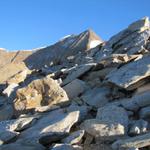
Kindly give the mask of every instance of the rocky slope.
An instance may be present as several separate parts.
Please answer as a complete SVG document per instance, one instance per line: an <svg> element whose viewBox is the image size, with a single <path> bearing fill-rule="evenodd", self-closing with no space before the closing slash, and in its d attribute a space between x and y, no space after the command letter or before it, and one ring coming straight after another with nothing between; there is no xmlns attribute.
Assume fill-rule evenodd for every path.
<svg viewBox="0 0 150 150"><path fill-rule="evenodd" d="M112 37L109 41L105 42L95 34L92 30L88 30L78 35L72 35L65 37L53 45L32 51L28 51L8 52L2 49L0 51L0 150L93 150L146 150L150 149L150 57L150 22L148 16L131 24L125 29Z"/></svg>

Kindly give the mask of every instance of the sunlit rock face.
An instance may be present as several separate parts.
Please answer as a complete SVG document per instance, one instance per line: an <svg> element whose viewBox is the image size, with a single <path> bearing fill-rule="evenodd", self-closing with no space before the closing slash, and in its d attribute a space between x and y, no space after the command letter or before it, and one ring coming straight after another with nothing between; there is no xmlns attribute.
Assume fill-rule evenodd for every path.
<svg viewBox="0 0 150 150"><path fill-rule="evenodd" d="M110 38L110 40L103 42L92 30L88 30L77 35L69 35L64 37L56 43L50 46L35 49L31 51L26 51L8 52L4 49L0 49L0 150L14 150L18 149L29 150L42 150L46 149L53 150L97 150L101 149L108 150L126 150L149 149L150 141L150 84L150 22L148 16L130 24L127 28Z"/></svg>

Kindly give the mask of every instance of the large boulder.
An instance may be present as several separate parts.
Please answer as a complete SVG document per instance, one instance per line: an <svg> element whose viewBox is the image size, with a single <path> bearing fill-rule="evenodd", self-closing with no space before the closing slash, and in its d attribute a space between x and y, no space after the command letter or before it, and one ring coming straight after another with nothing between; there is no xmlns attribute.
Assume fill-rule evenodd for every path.
<svg viewBox="0 0 150 150"><path fill-rule="evenodd" d="M86 91L81 97L84 102L91 106L98 108L103 106L107 104L109 99L108 100L108 96L110 93L110 88L108 87L99 87L101 88L96 88L89 90Z"/></svg>
<svg viewBox="0 0 150 150"><path fill-rule="evenodd" d="M128 115L125 109L124 108L113 105L108 105L110 106L105 106L98 109L97 115L96 118L100 120L107 121L109 121L120 124L127 128L129 122Z"/></svg>
<svg viewBox="0 0 150 150"><path fill-rule="evenodd" d="M122 67L118 69L113 72L109 72L111 73L107 75L108 82L110 82L120 87L128 90L132 90L135 89L141 85L146 82L145 79L150 76L150 55L146 56L145 56L142 58L127 64Z"/></svg>
<svg viewBox="0 0 150 150"><path fill-rule="evenodd" d="M96 66L96 63L87 63L89 64L84 64L76 66L69 74L63 81L62 86L67 84L71 82L77 78L81 77L83 75L87 72L94 66Z"/></svg>
<svg viewBox="0 0 150 150"><path fill-rule="evenodd" d="M60 109L47 113L47 114L42 116L33 126L27 129L22 132L21 133L20 137L18 141L22 141L26 140L34 142L35 141L39 140L40 142L41 143L45 145L50 144L54 137L60 140L64 134L64 136L67 135L70 131L71 127L76 123L78 122L79 116L79 111L74 111L67 113L64 110Z"/></svg>
<svg viewBox="0 0 150 150"><path fill-rule="evenodd" d="M56 81L48 77L46 77L44 78L35 80L31 82L28 86L17 90L17 97L15 101L14 106L15 110L19 113L31 110L36 108L36 107L49 105L51 106L54 104L59 104L63 105L69 102L68 97L66 93L59 85Z"/></svg>
<svg viewBox="0 0 150 150"><path fill-rule="evenodd" d="M96 119L92 119L88 120L85 120L81 125L81 129L85 130L87 133L95 137L96 138L100 138L101 141L113 141L121 137L125 134L125 131L124 126L123 126L120 124L109 121L103 121Z"/></svg>
<svg viewBox="0 0 150 150"><path fill-rule="evenodd" d="M84 81L77 79L74 80L62 88L66 91L66 92L68 96L70 99L75 98L84 92L88 87Z"/></svg>

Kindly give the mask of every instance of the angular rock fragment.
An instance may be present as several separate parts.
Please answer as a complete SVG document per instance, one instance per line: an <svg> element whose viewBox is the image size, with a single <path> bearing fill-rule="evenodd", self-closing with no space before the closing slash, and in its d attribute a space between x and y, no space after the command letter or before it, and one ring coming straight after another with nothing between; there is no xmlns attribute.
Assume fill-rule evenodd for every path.
<svg viewBox="0 0 150 150"><path fill-rule="evenodd" d="M40 141L45 141L41 139L46 137L47 140L43 143L41 144L48 144L48 139L51 139L52 137L57 135L57 137L62 137L62 135L64 135L68 134L72 126L77 122L79 117L79 113L78 111L74 111L69 113L65 113L64 111L60 109L61 110L56 110L48 113L41 118L31 127L27 129L22 132L21 132L19 141L23 141L28 139L30 141L36 141L40 139ZM49 144L51 144L50 142Z"/></svg>
<svg viewBox="0 0 150 150"><path fill-rule="evenodd" d="M112 148L115 150L127 150L133 148L142 148L150 145L150 133L146 133L148 134L141 135L126 139L122 140L119 140L113 143Z"/></svg>
<svg viewBox="0 0 150 150"><path fill-rule="evenodd" d="M120 54L112 54L112 55L105 57L99 62L101 64L105 67L120 66L118 65L124 64L133 60L141 56L142 55L134 55Z"/></svg>
<svg viewBox="0 0 150 150"><path fill-rule="evenodd" d="M135 111L137 111L140 107L144 107L150 105L150 92L148 91L143 93L142 93L138 95L132 96L134 97L127 99L123 99L125 100L121 102L121 105L128 110Z"/></svg>
<svg viewBox="0 0 150 150"><path fill-rule="evenodd" d="M129 122L128 117L128 115L125 109L124 108L113 105L108 105L110 106L105 106L98 109L98 110L96 118L100 120L107 121L109 121L120 124L127 128Z"/></svg>
<svg viewBox="0 0 150 150"><path fill-rule="evenodd" d="M92 81L96 78L104 79L105 78L107 74L116 69L116 67L106 67L106 68L96 71L92 71L88 73L89 74L85 76L84 79L84 80L94 82Z"/></svg>
<svg viewBox="0 0 150 150"><path fill-rule="evenodd" d="M70 99L75 98L81 94L88 88L85 82L81 80L77 79L74 80L62 88L66 91L66 92L68 96Z"/></svg>
<svg viewBox="0 0 150 150"><path fill-rule="evenodd" d="M124 136L125 132L125 127L118 123L111 122L111 120L109 121L104 121L96 119L89 119L91 120L86 120L82 123L80 127L88 133L93 136L97 138L100 138L101 141L113 141L123 136Z"/></svg>
<svg viewBox="0 0 150 150"><path fill-rule="evenodd" d="M144 53L146 44L150 36L150 22L148 17L144 17L146 18L142 18L142 19L135 22L130 25L129 26L128 28L120 32L114 36L110 38L110 40L102 47L100 51L97 52L96 56L95 56L98 61L101 60L106 57L111 55L112 54L126 54L124 53L131 55L140 53Z"/></svg>
<svg viewBox="0 0 150 150"><path fill-rule="evenodd" d="M95 63L88 63L90 64L85 64L77 66L66 78L63 82L62 85L62 86L67 84L79 77L86 73L87 72L94 66L97 64Z"/></svg>
<svg viewBox="0 0 150 150"><path fill-rule="evenodd" d="M125 88L127 90L131 90L135 89L144 83L144 80L150 76L150 56L148 55L138 60L125 65L126 66L123 66L114 72L110 73L106 78L108 79L108 82L110 82L122 88Z"/></svg>
<svg viewBox="0 0 150 150"><path fill-rule="evenodd" d="M75 104L70 105L67 109L66 107L65 110L66 112L79 111L79 117L78 121L80 122L84 120L86 117L91 108L87 107L89 106L83 105L79 106Z"/></svg>
<svg viewBox="0 0 150 150"><path fill-rule="evenodd" d="M84 136L84 130L78 130L80 131L76 131L72 133L67 137L62 140L63 143L70 144L79 144L77 143L81 142L82 137Z"/></svg>
<svg viewBox="0 0 150 150"><path fill-rule="evenodd" d="M21 117L23 118L14 119L10 120L0 121L0 132L8 131L12 132L16 132L15 131L19 132L23 130L28 128L35 123L36 119L38 119L38 117Z"/></svg>
<svg viewBox="0 0 150 150"><path fill-rule="evenodd" d="M49 105L50 106L55 105L53 104L57 104L66 105L64 104L68 103L68 97L65 91L60 87L56 81L50 78L46 77L42 79L38 79L31 82L28 86L17 90L17 96L16 100L14 104L14 107L17 112L18 113L27 112L31 110L31 109L35 109L36 107Z"/></svg>
<svg viewBox="0 0 150 150"><path fill-rule="evenodd" d="M108 99L109 100L107 96L110 94L110 88L108 87L102 87L98 88L95 88L90 90L86 90L88 91L84 93L81 97L84 102L91 106L98 108L103 106L108 103Z"/></svg>

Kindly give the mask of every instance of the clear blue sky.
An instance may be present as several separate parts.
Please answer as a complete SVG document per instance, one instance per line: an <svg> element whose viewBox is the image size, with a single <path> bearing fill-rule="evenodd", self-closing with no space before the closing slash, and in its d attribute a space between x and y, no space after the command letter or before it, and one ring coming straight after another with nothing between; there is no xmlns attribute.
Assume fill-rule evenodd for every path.
<svg viewBox="0 0 150 150"><path fill-rule="evenodd" d="M52 44L58 40L62 37L69 34L77 34L89 28L91 28L101 37L105 40L109 39L113 35L119 31L123 29L129 24L134 21L144 16L150 16L150 0L0 0L0 46L10 50L19 49L30 49L43 46Z"/></svg>

